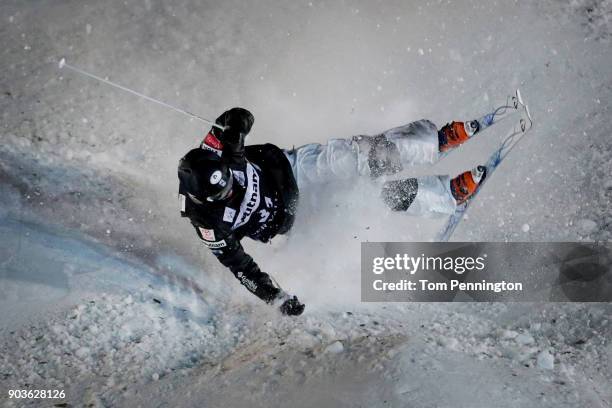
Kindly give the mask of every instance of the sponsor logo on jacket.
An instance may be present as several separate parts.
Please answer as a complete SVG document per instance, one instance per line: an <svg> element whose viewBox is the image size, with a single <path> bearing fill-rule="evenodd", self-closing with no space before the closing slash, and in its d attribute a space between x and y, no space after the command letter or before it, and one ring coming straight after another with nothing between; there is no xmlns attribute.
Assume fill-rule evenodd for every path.
<svg viewBox="0 0 612 408"><path fill-rule="evenodd" d="M233 223L236 214L236 210L230 207L225 207L223 219L224 222Z"/></svg>
<svg viewBox="0 0 612 408"><path fill-rule="evenodd" d="M242 272L238 272L237 275L236 275L243 285L250 291L254 293L257 290L258 286L254 281L246 277Z"/></svg>
<svg viewBox="0 0 612 408"><path fill-rule="evenodd" d="M245 224L249 221L252 214L260 206L260 181L258 173L250 163L247 163L246 174L248 181L244 198L241 205L237 219L232 229L236 229Z"/></svg>

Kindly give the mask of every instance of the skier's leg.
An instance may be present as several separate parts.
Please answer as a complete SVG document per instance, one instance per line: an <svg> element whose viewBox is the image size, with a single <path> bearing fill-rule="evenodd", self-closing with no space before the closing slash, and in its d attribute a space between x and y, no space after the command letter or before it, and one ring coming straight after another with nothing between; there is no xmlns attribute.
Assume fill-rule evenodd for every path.
<svg viewBox="0 0 612 408"><path fill-rule="evenodd" d="M381 194L382 200L394 211L401 211L413 216L428 216L451 215L455 210L456 206L463 203L473 195L486 176L486 167L479 166L472 170L464 172L451 179L449 176L430 176L385 182Z"/></svg>
<svg viewBox="0 0 612 408"><path fill-rule="evenodd" d="M309 144L284 152L292 165L294 174L299 185L310 183L321 183L336 180L347 180L359 175L366 175L374 178L386 174L394 174L402 170L404 166L418 164L435 162L440 155L438 132L436 126L428 120L420 120L409 124L388 130L376 136L356 136L350 139L332 139L326 144Z"/></svg>
<svg viewBox="0 0 612 408"><path fill-rule="evenodd" d="M352 139L361 160L364 164L363 169L366 173L374 178L384 175L391 175L403 170L405 166L436 162L440 155L438 131L436 127L431 121L422 119L405 125L390 129L376 136L357 136Z"/></svg>
<svg viewBox="0 0 612 408"><path fill-rule="evenodd" d="M457 203L451 192L449 176L427 176L423 177L389 181L384 184L381 192L381 196L384 202L389 206L391 210L404 212L409 215L418 216L427 216L432 217L451 214L455 211Z"/></svg>
<svg viewBox="0 0 612 408"><path fill-rule="evenodd" d="M358 155L354 148L350 139L332 139L326 144L322 144L314 143L301 146L284 152L290 163L296 180L300 188L310 184L319 184L333 181L344 180L348 180L356 176L360 173Z"/></svg>
<svg viewBox="0 0 612 408"><path fill-rule="evenodd" d="M480 130L484 125L479 122L485 119L462 122L456 121L446 124L439 131L432 122L424 119L409 124L388 130L377 136L372 137L366 136L352 138L359 146L360 151L367 156L370 172L373 177L388 174L392 174L402 170L403 166L435 162L441 157L441 153L455 148L466 142Z"/></svg>

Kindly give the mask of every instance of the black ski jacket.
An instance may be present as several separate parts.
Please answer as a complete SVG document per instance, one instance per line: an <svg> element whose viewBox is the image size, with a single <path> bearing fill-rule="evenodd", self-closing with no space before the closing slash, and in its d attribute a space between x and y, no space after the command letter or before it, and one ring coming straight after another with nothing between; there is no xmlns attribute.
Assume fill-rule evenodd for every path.
<svg viewBox="0 0 612 408"><path fill-rule="evenodd" d="M287 233L293 224L299 195L297 184L289 162L281 149L271 144L245 146L245 138L253 125L254 117L248 110L240 108L232 108L217 118L216 123L227 128L223 132L214 126L206 136L200 147L217 153L226 161L232 171L233 181L232 194L228 200L223 202L206 202L199 204L191 200L183 185L179 184L179 199L181 207L181 216L189 218L203 244L209 248L222 264L229 268L235 276L247 289L266 302L271 303L284 293L269 275L261 271L251 256L245 252L240 242L245 237L267 243L274 235Z"/></svg>

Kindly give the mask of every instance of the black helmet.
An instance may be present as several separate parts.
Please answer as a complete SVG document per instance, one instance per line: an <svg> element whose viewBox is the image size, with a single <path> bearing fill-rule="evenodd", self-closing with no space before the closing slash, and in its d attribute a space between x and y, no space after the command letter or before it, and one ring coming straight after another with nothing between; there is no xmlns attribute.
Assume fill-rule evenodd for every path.
<svg viewBox="0 0 612 408"><path fill-rule="evenodd" d="M184 157L180 159L178 169L178 176L180 181L193 201L200 204L204 201L219 201L228 198L231 192L233 176L230 169L215 152L201 148L197 148L188 152Z"/></svg>

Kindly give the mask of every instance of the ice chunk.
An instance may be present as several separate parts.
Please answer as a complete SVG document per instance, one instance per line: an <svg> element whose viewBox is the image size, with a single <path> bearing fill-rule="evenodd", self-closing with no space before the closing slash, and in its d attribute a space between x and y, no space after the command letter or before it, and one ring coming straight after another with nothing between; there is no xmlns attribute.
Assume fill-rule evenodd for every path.
<svg viewBox="0 0 612 408"><path fill-rule="evenodd" d="M579 219L575 224L577 228L579 233L583 235L587 235L593 232L597 229L597 224L595 221L588 219Z"/></svg>
<svg viewBox="0 0 612 408"><path fill-rule="evenodd" d="M88 355L90 354L90 352L89 348L85 347L82 347L77 350L76 350L75 354L78 358L82 359Z"/></svg>
<svg viewBox="0 0 612 408"><path fill-rule="evenodd" d="M544 350L538 354L536 361L537 367L541 369L552 370L554 367L554 358L552 354L547 350Z"/></svg>
<svg viewBox="0 0 612 408"><path fill-rule="evenodd" d="M503 339L512 339L516 338L519 334L515 331L511 330L503 330L500 334L500 338Z"/></svg>
<svg viewBox="0 0 612 408"><path fill-rule="evenodd" d="M289 337L290 341L294 343L299 347L306 349L315 347L319 344L319 340L315 337L308 333L300 330L294 329Z"/></svg>
<svg viewBox="0 0 612 408"><path fill-rule="evenodd" d="M522 345L529 345L534 343L535 341L533 337L527 332L519 334L516 338L516 342Z"/></svg>
<svg viewBox="0 0 612 408"><path fill-rule="evenodd" d="M452 350L458 350L459 348L459 342L456 338L452 337L451 337L442 336L437 339L437 343L441 346Z"/></svg>
<svg viewBox="0 0 612 408"><path fill-rule="evenodd" d="M328 353L337 354L343 352L344 348L344 347L341 341L334 341L325 348L325 352Z"/></svg>

